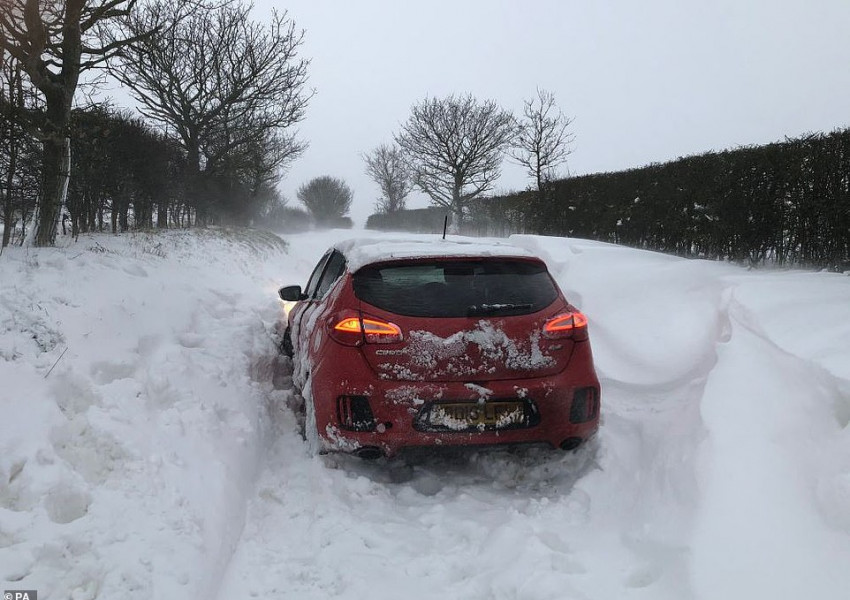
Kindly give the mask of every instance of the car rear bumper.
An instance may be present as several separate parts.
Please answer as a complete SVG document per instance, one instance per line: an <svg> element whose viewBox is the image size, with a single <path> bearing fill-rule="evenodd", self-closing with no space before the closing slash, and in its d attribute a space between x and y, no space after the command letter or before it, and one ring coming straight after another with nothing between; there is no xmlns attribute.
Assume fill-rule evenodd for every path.
<svg viewBox="0 0 850 600"><path fill-rule="evenodd" d="M572 448L594 435L599 425L599 383L591 368L590 373L572 374L568 368L565 373L547 377L474 383L448 382L444 383L383 381L356 382L349 379L338 379L336 383L314 391L316 423L323 450L327 452L348 452L392 456L405 447L520 444L540 442L556 447ZM463 425L451 429L444 426L433 427L430 420L423 421L423 415L437 407L449 406L457 413L458 407L468 406L487 411L495 402L510 406L511 402L522 403L526 410L523 417L497 423L479 423L470 430L459 430ZM583 403L584 410L577 410L578 403Z"/></svg>

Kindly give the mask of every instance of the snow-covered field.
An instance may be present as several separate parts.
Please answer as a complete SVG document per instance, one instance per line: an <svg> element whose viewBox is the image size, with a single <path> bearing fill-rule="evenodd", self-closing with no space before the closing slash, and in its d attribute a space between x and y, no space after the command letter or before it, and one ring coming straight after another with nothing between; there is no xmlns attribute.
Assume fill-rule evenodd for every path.
<svg viewBox="0 0 850 600"><path fill-rule="evenodd" d="M0 589L37 589L43 599L361 599L789 599L846 600L850 589L850 276L821 273L745 270L728 265L686 260L580 240L516 236L511 241L542 255L572 302L586 311L602 386L604 422L595 444L574 455L536 450L465 452L370 463L347 457L311 457L299 433L287 363L275 354L276 287L304 282L323 249L349 232L312 232L279 239L257 232L208 230L82 238L57 249L6 248L0 265Z"/></svg>

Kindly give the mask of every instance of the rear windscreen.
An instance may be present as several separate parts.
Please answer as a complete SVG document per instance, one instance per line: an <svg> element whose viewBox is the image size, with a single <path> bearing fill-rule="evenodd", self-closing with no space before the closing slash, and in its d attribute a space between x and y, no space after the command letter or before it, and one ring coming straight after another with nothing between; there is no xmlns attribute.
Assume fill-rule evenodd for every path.
<svg viewBox="0 0 850 600"><path fill-rule="evenodd" d="M540 263L503 259L478 261L460 260L406 263L366 266L353 275L354 292L359 299L384 310L407 316L436 317L458 317L529 314L545 308L557 298L558 292L544 265Z"/></svg>

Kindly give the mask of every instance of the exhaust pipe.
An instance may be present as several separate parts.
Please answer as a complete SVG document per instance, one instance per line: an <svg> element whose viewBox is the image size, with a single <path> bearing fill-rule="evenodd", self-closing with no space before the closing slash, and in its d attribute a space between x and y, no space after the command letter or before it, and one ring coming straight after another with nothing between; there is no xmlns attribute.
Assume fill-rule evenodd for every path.
<svg viewBox="0 0 850 600"><path fill-rule="evenodd" d="M560 448L565 451L574 451L582 444L584 440L579 437L570 437L561 442Z"/></svg>
<svg viewBox="0 0 850 600"><path fill-rule="evenodd" d="M384 452L380 448L373 446L366 446L357 449L352 453L360 459L367 460L374 460L384 457Z"/></svg>

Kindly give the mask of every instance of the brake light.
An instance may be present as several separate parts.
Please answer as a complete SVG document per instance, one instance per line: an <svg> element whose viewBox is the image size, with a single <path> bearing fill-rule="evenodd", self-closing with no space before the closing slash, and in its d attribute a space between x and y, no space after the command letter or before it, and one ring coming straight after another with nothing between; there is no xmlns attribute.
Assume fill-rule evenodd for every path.
<svg viewBox="0 0 850 600"><path fill-rule="evenodd" d="M362 320L363 331L367 342L385 343L402 341L402 333L400 327L392 323L372 319L364 318Z"/></svg>
<svg viewBox="0 0 850 600"><path fill-rule="evenodd" d="M403 337L400 327L392 323L370 318L355 316L347 316L337 321L331 328L331 334L337 341L349 345L357 345L361 343L393 343L402 341Z"/></svg>
<svg viewBox="0 0 850 600"><path fill-rule="evenodd" d="M587 338L587 317L582 313L578 311L572 311L558 315L544 323L543 331L544 335L550 339L571 338L578 340Z"/></svg>

